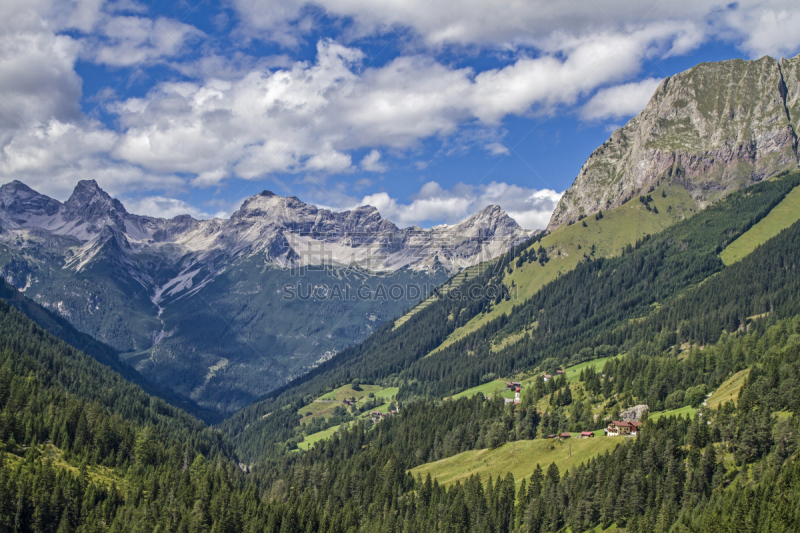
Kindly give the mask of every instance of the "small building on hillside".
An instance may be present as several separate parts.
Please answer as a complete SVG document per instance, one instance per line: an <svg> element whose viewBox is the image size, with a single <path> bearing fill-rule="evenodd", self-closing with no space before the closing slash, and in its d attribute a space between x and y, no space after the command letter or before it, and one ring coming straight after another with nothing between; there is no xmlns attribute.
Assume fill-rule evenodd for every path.
<svg viewBox="0 0 800 533"><path fill-rule="evenodd" d="M519 382L506 382L506 388L510 390L513 390L521 388L522 384Z"/></svg>
<svg viewBox="0 0 800 533"><path fill-rule="evenodd" d="M547 439L553 439L557 437L557 435L555 434L551 434L547 436Z"/></svg>
<svg viewBox="0 0 800 533"><path fill-rule="evenodd" d="M354 405L356 403L350 399L344 399L343 402L345 405L349 407Z"/></svg>
<svg viewBox="0 0 800 533"><path fill-rule="evenodd" d="M565 374L565 371L563 370L557 370L556 373L557 375L561 375Z"/></svg>
<svg viewBox="0 0 800 533"><path fill-rule="evenodd" d="M543 374L542 377L544 382L548 382L552 377L551 375L547 374Z"/></svg>
<svg viewBox="0 0 800 533"><path fill-rule="evenodd" d="M611 421L604 431L606 436L636 436L640 425L640 423L635 421Z"/></svg>
<svg viewBox="0 0 800 533"><path fill-rule="evenodd" d="M594 433L590 431L584 431L580 433L580 438L592 438L594 437Z"/></svg>
<svg viewBox="0 0 800 533"><path fill-rule="evenodd" d="M559 438L562 439L571 438L571 434L567 432L563 432L559 434Z"/></svg>

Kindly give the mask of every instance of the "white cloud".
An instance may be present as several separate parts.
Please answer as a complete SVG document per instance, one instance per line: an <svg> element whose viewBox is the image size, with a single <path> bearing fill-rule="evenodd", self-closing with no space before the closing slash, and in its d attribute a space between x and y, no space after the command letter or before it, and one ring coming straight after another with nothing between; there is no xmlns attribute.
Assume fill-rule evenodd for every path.
<svg viewBox="0 0 800 533"><path fill-rule="evenodd" d="M455 10L450 3L425 0L394 0L378 3L367 0L276 0L269 2L254 0L231 0L240 17L240 31L252 38L270 40L294 47L321 22L321 14L346 21L344 38L357 39L368 35L389 34L402 31L412 34L421 45L435 49L445 46L472 47L512 50L522 47L543 48L543 44L554 34L581 36L604 33L610 30L637 31L651 21L672 21L687 27L664 55L678 55L694 48L707 38L719 37L732 41L754 56L766 54L794 54L800 46L800 36L796 30L800 21L800 6L795 0L741 0L735 3L718 0L677 0L653 3L636 0L596 0L590 3L580 0L531 0L523 2L516 0L463 0Z"/></svg>
<svg viewBox="0 0 800 533"><path fill-rule="evenodd" d="M643 80L601 89L581 108L580 115L587 120L603 120L611 118L618 118L629 117L637 114L644 109L651 97L662 80L657 78L648 78Z"/></svg>
<svg viewBox="0 0 800 533"><path fill-rule="evenodd" d="M507 154L511 151L503 144L498 142L488 143L484 148L491 154L494 155L502 155Z"/></svg>
<svg viewBox="0 0 800 533"><path fill-rule="evenodd" d="M423 185L410 203L402 204L385 192L381 192L366 196L358 204L375 206L383 217L402 227L417 225L423 226L438 222L455 223L484 208L488 205L499 205L525 229L542 229L546 227L550 217L562 193L547 189L537 190L500 182L493 182L475 187L460 183L449 189L444 189L436 182L428 182Z"/></svg>
<svg viewBox="0 0 800 533"><path fill-rule="evenodd" d="M184 47L188 42L203 36L202 32L195 27L164 17L153 19L137 16L105 16L98 25L98 29L85 39L84 56L93 62L118 67L132 66L142 63L154 63L161 59L183 54Z"/></svg>
<svg viewBox="0 0 800 533"><path fill-rule="evenodd" d="M208 213L193 206L182 200L178 199L161 196L148 196L139 198L130 198L122 200L128 212L136 214L168 219L179 215L183 215L187 214L197 219L207 219L216 217L221 218L227 216L228 212L220 212L213 214Z"/></svg>
<svg viewBox="0 0 800 533"><path fill-rule="evenodd" d="M387 168L381 161L381 155L380 151L374 149L362 159L360 166L364 171L381 173L386 172Z"/></svg>
<svg viewBox="0 0 800 533"><path fill-rule="evenodd" d="M781 55L793 56L800 48L800 33L797 29L800 25L800 4L792 0L773 0L761 2L748 2L744 5L739 5L737 10L730 8L724 11L722 17L723 27L729 28L743 39L741 47L753 57L759 57L765 55L773 55L777 57Z"/></svg>
<svg viewBox="0 0 800 533"><path fill-rule="evenodd" d="M208 79L203 82L170 82L157 85L146 96L118 102L108 109L117 115L122 130L112 156L159 173L197 173L196 184L208 186L230 176L257 180L273 173L342 173L354 171L350 151L373 148L360 164L363 171L382 172L386 167L377 146L406 150L433 136L445 139L458 133L457 141L478 142L493 154L505 153L495 133L464 135L465 128L493 132L504 116L553 111L560 105L570 104L597 87L624 79L638 71L649 46L668 48L681 29L673 25L659 25L628 38L615 34L565 41L565 56L522 57L508 66L475 74L471 68L452 68L425 56L401 56L382 66L357 70L364 58L362 51L329 41L319 41L316 62L296 62L289 68L265 72L252 70L235 79Z"/></svg>

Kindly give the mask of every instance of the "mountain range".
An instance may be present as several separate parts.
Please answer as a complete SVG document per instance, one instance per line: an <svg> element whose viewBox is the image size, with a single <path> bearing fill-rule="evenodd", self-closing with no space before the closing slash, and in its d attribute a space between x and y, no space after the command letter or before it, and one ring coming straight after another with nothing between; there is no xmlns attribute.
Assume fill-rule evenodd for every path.
<svg viewBox="0 0 800 533"><path fill-rule="evenodd" d="M458 224L400 229L369 206L338 213L265 191L246 200L229 219L197 220L187 215L164 219L135 215L101 189L95 181L80 181L67 201L60 203L16 181L0 186L0 271L6 280L36 302L66 318L79 329L114 347L149 379L215 410L226 411L238 408L366 336L377 326L395 316L453 273L499 255L531 236L497 206L489 206ZM307 301L313 290L314 306ZM395 286L391 296L385 288Z"/></svg>

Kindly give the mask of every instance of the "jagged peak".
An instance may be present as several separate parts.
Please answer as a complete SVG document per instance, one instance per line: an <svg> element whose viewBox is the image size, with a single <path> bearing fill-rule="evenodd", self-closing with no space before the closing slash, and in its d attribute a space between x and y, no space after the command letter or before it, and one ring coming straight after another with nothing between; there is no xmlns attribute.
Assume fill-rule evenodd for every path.
<svg viewBox="0 0 800 533"><path fill-rule="evenodd" d="M36 191L24 183L18 180L0 186L0 205L16 215L23 215L27 214L50 215L54 214L60 207L60 202Z"/></svg>
<svg viewBox="0 0 800 533"><path fill-rule="evenodd" d="M121 202L113 198L101 188L95 180L81 180L77 184L71 196L64 204L67 218L72 219L77 217L81 217L90 221L103 216L122 216L128 214Z"/></svg>

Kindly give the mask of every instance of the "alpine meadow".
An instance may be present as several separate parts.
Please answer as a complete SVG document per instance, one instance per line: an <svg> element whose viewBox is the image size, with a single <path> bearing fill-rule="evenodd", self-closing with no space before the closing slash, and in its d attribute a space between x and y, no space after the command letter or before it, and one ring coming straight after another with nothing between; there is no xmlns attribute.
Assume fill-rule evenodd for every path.
<svg viewBox="0 0 800 533"><path fill-rule="evenodd" d="M325 0L198 2L10 0L0 6L0 464L0 533L764 533L800 531L800 52L800 7L780 1L573 2L332 2Z"/></svg>

